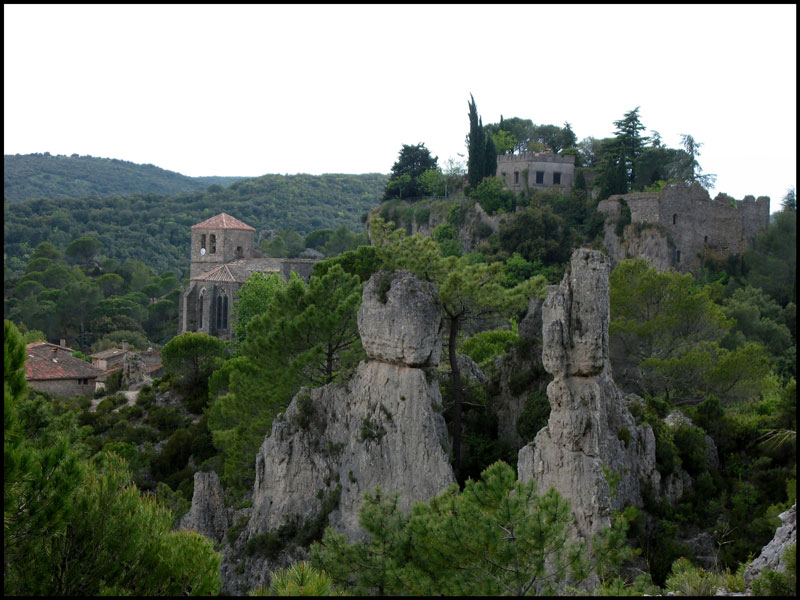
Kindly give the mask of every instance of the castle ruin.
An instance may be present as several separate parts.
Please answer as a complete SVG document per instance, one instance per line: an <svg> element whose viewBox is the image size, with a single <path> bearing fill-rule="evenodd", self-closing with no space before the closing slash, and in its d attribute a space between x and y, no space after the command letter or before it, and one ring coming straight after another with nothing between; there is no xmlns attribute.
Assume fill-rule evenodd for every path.
<svg viewBox="0 0 800 600"><path fill-rule="evenodd" d="M627 258L644 257L660 270L672 268L684 272L690 272L702 266L705 259L722 260L732 255L743 253L753 242L757 234L765 229L769 223L769 197L763 196L756 198L747 195L741 202L721 193L712 200L706 190L698 184L677 183L668 185L659 192L645 192L614 195L598 203L597 210L605 215L604 245L614 263ZM620 238L618 225L627 222L624 206L630 211L630 222L625 224Z"/></svg>

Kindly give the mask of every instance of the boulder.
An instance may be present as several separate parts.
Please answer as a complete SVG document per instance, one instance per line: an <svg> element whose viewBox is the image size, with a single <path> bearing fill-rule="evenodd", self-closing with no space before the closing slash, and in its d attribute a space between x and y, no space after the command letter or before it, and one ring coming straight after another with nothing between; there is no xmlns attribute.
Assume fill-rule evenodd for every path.
<svg viewBox="0 0 800 600"><path fill-rule="evenodd" d="M364 350L370 359L417 367L438 365L442 347L441 338L442 316L437 291L434 285L420 280L407 271L399 271L392 273L380 272L373 275L364 287L361 306L358 312L358 327Z"/></svg>

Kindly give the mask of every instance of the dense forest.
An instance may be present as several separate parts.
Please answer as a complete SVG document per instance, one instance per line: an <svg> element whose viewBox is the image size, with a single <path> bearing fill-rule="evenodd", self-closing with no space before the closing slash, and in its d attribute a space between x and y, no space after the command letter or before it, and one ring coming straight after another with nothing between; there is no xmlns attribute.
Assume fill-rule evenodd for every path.
<svg viewBox="0 0 800 600"><path fill-rule="evenodd" d="M224 186L245 178L220 176L198 177L189 177L148 164L143 165L117 159L74 155L69 156L41 153L24 155L4 155L4 199L11 202L45 198L52 199L109 196L125 196L137 194L175 194L203 190L214 184Z"/></svg>
<svg viewBox="0 0 800 600"><path fill-rule="evenodd" d="M568 543L569 516L564 497L516 480L517 446L498 434L497 412L507 390L526 403L514 426L524 445L546 424L551 407L542 391L553 378L536 364L531 341L520 334L529 299L560 280L576 247L602 248L602 221L595 207L607 195L679 184L709 184L697 160L699 143L685 135L683 149L665 148L656 135L645 137L637 108L624 114L613 138L578 141L570 126L539 125L517 117L484 126L471 98L467 164L440 165L423 144L403 145L389 176L267 176L196 194L111 199L6 203L5 374L6 381L4 588L8 594L160 594L220 592L219 555L207 539L168 528L190 509L195 471L216 471L223 485L226 505L240 511L252 505L255 453L293 397L300 407L293 426L302 428L310 418L301 391L349 380L364 357L356 320L365 282L378 272L406 269L437 287L445 325L442 364L429 375L439 381L457 485L403 515L394 496L368 493L360 518L370 538L354 543L324 526L337 497L325 498L319 518L287 525L250 539L237 559L242 570L255 558L275 558L294 548L309 559L273 573L269 584L252 594L511 595L565 591L596 573L592 592L601 595L713 595L717 589L744 592L743 569L773 536L781 513L796 502L796 201L793 187L752 248L723 262L709 261L693 275L655 269L642 259L620 261L610 274L610 341L616 384L643 399L632 417L653 430L657 471L664 477L682 470L692 482L675 504L653 496L617 515L612 526L586 548ZM284 230L260 242L271 255L295 255L304 248L323 251L309 281L254 274L240 291L235 338L231 344L198 332L172 336L190 225L223 210L254 226ZM96 398L53 398L24 385L24 342L65 335L94 350L124 339L161 346L165 376L143 387L130 407L114 385ZM495 175L496 154L534 150L574 154L580 171L573 190L509 192ZM768 571L751 586L755 594L796 594L793 549L786 574ZM489 215L508 214L496 230L478 228L465 238L476 203ZM457 353L470 357L487 378L467 385ZM714 541L716 560L709 566L691 541L702 535ZM348 199L312 206L308 189ZM233 546L247 522L239 519L220 544ZM411 234L411 223L424 226L439 216L429 235ZM676 410L691 420L673 426L666 419ZM359 216L368 210L369 246ZM134 250L145 234L147 253Z"/></svg>
<svg viewBox="0 0 800 600"><path fill-rule="evenodd" d="M49 242L62 252L77 238L92 237L102 244L101 256L119 261L134 259L143 262L160 273L170 269L179 274L187 269L191 226L221 212L226 212L254 227L259 232L290 230L304 236L316 229L336 229L343 225L355 232L363 231L362 215L378 202L386 181L386 175L268 175L236 182L227 187L215 184L204 191L165 196L153 194L62 199L38 199L4 204L4 280L13 279L21 274L35 247L42 242Z"/></svg>

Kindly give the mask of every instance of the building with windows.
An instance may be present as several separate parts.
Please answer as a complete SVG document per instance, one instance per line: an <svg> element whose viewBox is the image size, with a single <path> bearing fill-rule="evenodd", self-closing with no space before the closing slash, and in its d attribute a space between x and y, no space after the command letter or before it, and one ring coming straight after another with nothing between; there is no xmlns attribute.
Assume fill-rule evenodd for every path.
<svg viewBox="0 0 800 600"><path fill-rule="evenodd" d="M527 190L535 191L539 190L560 189L567 193L572 189L575 177L575 155L569 155L562 156L552 153L531 153L526 153L503 155L498 155L496 175L504 181L507 188L516 192Z"/></svg>
<svg viewBox="0 0 800 600"><path fill-rule="evenodd" d="M227 340L233 339L233 324L236 318L234 305L236 294L253 272L260 272L265 274L278 273L287 281L291 272L295 272L308 281L315 259L266 258L254 248L255 228L225 213L221 213L191 227L190 272L190 283L182 296L179 308L179 334L189 331L206 333Z"/></svg>

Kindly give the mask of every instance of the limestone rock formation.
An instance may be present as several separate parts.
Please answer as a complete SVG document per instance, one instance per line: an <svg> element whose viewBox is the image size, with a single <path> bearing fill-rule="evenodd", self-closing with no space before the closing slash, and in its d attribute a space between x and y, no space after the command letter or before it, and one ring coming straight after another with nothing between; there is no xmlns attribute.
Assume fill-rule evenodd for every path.
<svg viewBox="0 0 800 600"><path fill-rule="evenodd" d="M231 524L230 510L225 508L223 492L218 475L214 472L203 472L199 471L194 474L194 488L191 509L181 520L179 528L193 530L218 542L222 540L225 533Z"/></svg>
<svg viewBox="0 0 800 600"><path fill-rule="evenodd" d="M791 508L780 514L781 524L776 530L774 537L762 550L760 554L746 569L744 575L745 582L749 588L754 579L758 578L765 569L781 572L785 571L787 566L784 559L784 553L791 545L795 545L797 536L796 507L796 502Z"/></svg>
<svg viewBox="0 0 800 600"><path fill-rule="evenodd" d="M417 367L438 364L441 351L441 339L440 330L442 321L437 292L432 284L419 280L407 271L400 271L393 274L380 272L370 278L365 286L361 306L358 313L358 325L364 349L368 357L380 361Z"/></svg>
<svg viewBox="0 0 800 600"><path fill-rule="evenodd" d="M139 353L129 352L123 358L121 388L130 390L139 389L146 384L150 384L152 380L148 372L148 366L143 358Z"/></svg>
<svg viewBox="0 0 800 600"><path fill-rule="evenodd" d="M548 425L537 433L535 440L520 450L518 462L519 479L524 481L535 479L541 493L553 487L570 500L577 522L578 534L586 540L610 523L611 512L627 504L642 505L642 491L648 485L657 493L660 479L655 466L655 438L651 428L637 425L626 404L631 401L613 383L608 356L609 286L610 261L598 251L579 249L572 254L570 268L559 286L551 286L542 309L543 360L544 368L555 377L546 389L551 408Z"/></svg>
<svg viewBox="0 0 800 600"><path fill-rule="evenodd" d="M275 529L297 517L302 522L320 515L326 500L339 494L335 509L327 515L329 525L355 539L364 536L357 519L363 494L378 486L388 493L401 493L401 507L407 511L414 500L427 500L455 481L449 462L446 425L440 413L441 397L435 376L422 366L436 366L442 345L438 336L441 316L436 289L405 272L374 275L364 288L362 306L358 316L359 333L370 360L361 363L350 381L342 385L330 385L310 391L304 388L293 399L283 416L277 417L257 456L252 516L243 536L249 538Z"/></svg>

